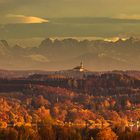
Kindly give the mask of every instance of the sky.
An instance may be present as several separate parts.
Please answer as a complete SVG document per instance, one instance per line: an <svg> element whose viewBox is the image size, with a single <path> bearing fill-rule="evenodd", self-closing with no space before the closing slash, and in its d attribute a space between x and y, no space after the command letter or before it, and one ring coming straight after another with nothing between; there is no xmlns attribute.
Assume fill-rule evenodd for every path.
<svg viewBox="0 0 140 140"><path fill-rule="evenodd" d="M121 18L140 19L140 10L139 6L140 4L140 0L0 0L0 23L4 24L11 23L37 23L48 22L47 18L57 17L106 17Z"/></svg>
<svg viewBox="0 0 140 140"><path fill-rule="evenodd" d="M104 39L121 38L128 38L132 36L140 38L140 0L0 0L0 39L9 41L13 44L17 44L22 47L37 47L44 38L71 38L75 37L79 39L84 38L93 38L97 39L100 38ZM27 62L27 58L46 62L50 59L43 59L49 57L42 55L39 54L35 55L30 55L25 58ZM9 62L9 52L6 56L6 60L0 59L3 66L8 65L7 59ZM3 53L3 49L1 50L2 47L0 47L0 53L4 54ZM16 62L20 65L23 64L19 61ZM136 62L137 65L139 58L139 56ZM18 60L18 54L15 58ZM130 51L130 59L131 57L131 49ZM103 60L101 64L105 64ZM33 61L33 65L37 65ZM117 59L120 59L118 54ZM9 64L13 65L12 62ZM13 62L16 60L14 58ZM24 54L21 55L24 56ZM10 57L13 58L13 56Z"/></svg>

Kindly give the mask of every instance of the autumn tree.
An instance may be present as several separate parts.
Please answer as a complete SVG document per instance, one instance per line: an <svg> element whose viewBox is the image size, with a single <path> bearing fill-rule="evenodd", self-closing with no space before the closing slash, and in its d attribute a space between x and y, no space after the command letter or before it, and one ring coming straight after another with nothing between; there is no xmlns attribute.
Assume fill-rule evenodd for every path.
<svg viewBox="0 0 140 140"><path fill-rule="evenodd" d="M96 140L117 140L117 135L113 132L111 128L107 127L109 128L107 128L100 130L96 137Z"/></svg>

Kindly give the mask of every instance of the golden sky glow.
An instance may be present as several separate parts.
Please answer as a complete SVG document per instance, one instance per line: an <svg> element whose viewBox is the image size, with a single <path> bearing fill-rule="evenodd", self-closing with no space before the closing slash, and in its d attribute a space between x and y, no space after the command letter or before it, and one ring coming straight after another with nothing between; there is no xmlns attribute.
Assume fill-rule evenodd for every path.
<svg viewBox="0 0 140 140"><path fill-rule="evenodd" d="M29 20L29 17L27 21L32 22L40 22L40 20L32 17L36 17L41 18L41 17L45 18L60 17L112 17L140 19L140 10L139 6L140 4L140 0L0 0L0 23L2 22L4 17L8 14L20 15L31 16ZM7 21L8 23L8 18Z"/></svg>
<svg viewBox="0 0 140 140"><path fill-rule="evenodd" d="M6 15L7 20L11 23L37 23L50 22L48 20L41 18L32 16L18 15L17 15L10 14Z"/></svg>

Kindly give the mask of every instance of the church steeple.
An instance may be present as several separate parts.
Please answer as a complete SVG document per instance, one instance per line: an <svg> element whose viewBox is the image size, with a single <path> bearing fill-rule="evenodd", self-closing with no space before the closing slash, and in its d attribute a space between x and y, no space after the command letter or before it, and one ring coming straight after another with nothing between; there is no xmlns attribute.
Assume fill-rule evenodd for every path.
<svg viewBox="0 0 140 140"><path fill-rule="evenodd" d="M85 71L87 69L84 68L83 61L81 61L80 65L74 68L73 70L81 72Z"/></svg>
<svg viewBox="0 0 140 140"><path fill-rule="evenodd" d="M84 68L83 62L82 60L80 64L81 68Z"/></svg>

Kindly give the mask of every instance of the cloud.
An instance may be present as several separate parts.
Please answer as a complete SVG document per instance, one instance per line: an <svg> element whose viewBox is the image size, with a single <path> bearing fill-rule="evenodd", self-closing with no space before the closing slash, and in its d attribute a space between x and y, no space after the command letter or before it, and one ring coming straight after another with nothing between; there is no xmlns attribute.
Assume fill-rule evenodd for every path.
<svg viewBox="0 0 140 140"><path fill-rule="evenodd" d="M131 19L140 20L140 14L128 14L130 15L126 14L119 14L121 15L117 16L117 18L122 19Z"/></svg>
<svg viewBox="0 0 140 140"><path fill-rule="evenodd" d="M48 58L45 57L45 56L38 54L33 54L31 55L25 57L27 57L34 61L39 62L43 62L41 63L45 62L49 62Z"/></svg>
<svg viewBox="0 0 140 140"><path fill-rule="evenodd" d="M6 15L6 18L9 23L38 23L49 22L49 20L37 17L31 16L19 15L10 14Z"/></svg>

